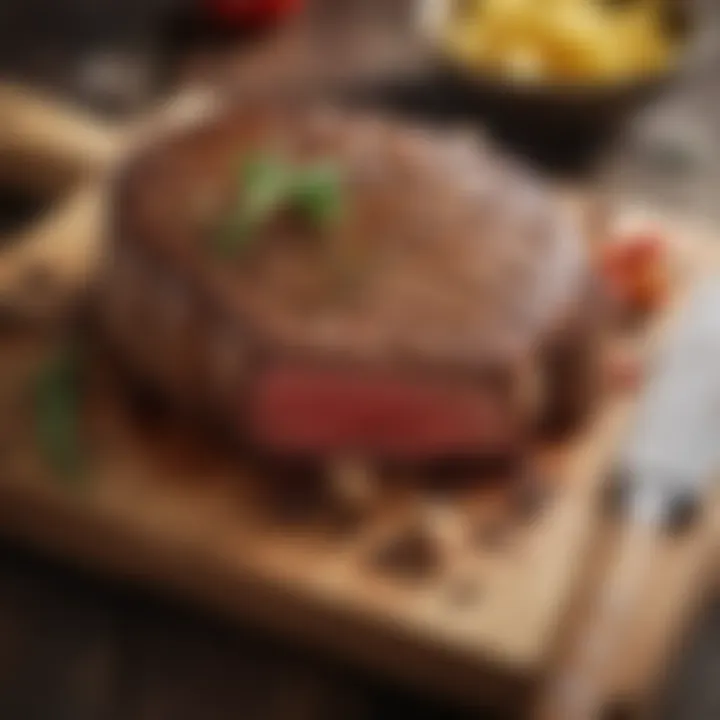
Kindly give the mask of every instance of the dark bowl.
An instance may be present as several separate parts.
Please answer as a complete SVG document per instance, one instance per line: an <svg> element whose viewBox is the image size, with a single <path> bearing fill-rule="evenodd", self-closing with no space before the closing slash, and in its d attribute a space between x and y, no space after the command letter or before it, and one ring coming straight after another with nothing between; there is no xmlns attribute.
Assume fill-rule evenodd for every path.
<svg viewBox="0 0 720 720"><path fill-rule="evenodd" d="M500 140L543 164L563 166L582 166L591 161L605 145L621 131L630 116L638 109L660 94L677 76L683 64L681 58L664 72L620 83L583 85L536 83L523 83L469 69L454 61L435 49L437 77L432 81L443 87L455 108L463 107L465 114L481 118ZM669 32L687 48L692 37L693 21L688 3L680 0L668 0L666 22Z"/></svg>

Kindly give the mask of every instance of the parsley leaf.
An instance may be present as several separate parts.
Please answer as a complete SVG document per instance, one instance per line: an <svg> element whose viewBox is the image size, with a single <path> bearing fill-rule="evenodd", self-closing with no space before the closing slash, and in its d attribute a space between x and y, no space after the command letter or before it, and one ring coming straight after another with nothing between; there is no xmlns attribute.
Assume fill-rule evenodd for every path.
<svg viewBox="0 0 720 720"><path fill-rule="evenodd" d="M317 230L324 230L337 222L343 210L341 174L338 167L330 163L318 163L305 167L296 168L272 155L258 154L244 160L240 174L235 202L229 214L221 224L215 240L217 249L223 254L234 255L250 245L259 230L281 212L288 210L296 211Z"/></svg>
<svg viewBox="0 0 720 720"><path fill-rule="evenodd" d="M341 175L339 168L331 163L319 164L297 171L294 182L292 194L293 206L318 229L325 229L337 222L342 214L343 206Z"/></svg>
<svg viewBox="0 0 720 720"><path fill-rule="evenodd" d="M274 156L264 154L251 157L245 161L241 169L237 200L229 216L221 226L217 241L218 249L224 253L233 254L245 247L252 239L255 233L285 205L291 185L291 175L286 165Z"/></svg>
<svg viewBox="0 0 720 720"><path fill-rule="evenodd" d="M76 352L65 349L57 356L51 359L41 371L35 386L35 409L36 435L40 451L50 467L62 478L68 480L76 480L81 473L83 462L79 439L79 418L80 404L79 369Z"/></svg>

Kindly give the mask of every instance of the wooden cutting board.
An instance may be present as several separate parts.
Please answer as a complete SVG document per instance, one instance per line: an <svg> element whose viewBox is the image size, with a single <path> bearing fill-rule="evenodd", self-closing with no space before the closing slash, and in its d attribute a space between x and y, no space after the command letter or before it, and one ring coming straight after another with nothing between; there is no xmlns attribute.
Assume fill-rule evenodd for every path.
<svg viewBox="0 0 720 720"><path fill-rule="evenodd" d="M441 493L408 477L371 478L368 504L349 506L335 476L312 494L305 486L288 506L289 484L297 489L302 478L291 479L281 494L270 491L280 483L167 420L141 423L111 364L99 356L92 361L89 399L83 415L94 452L87 481L78 487L63 483L46 470L36 451L28 395L35 370L53 346L46 333L20 331L3 339L0 446L5 456L0 479L0 530L103 572L114 573L172 591L247 622L259 622L417 686L480 705L490 702L513 708L530 703L551 668L562 665L560 635L583 620L582 602L575 599L599 532L598 495L636 401L631 393L609 395L587 428L560 447L539 448L536 460L549 499L540 507L523 508L490 478ZM100 238L104 177L139 130L105 131L67 110L58 124L54 105L10 88L0 94L0 119L23 111L39 122L15 124L11 157L32 157L34 166L74 162L81 171L78 192L13 243L0 259L0 296L9 308L48 311L91 276ZM660 657L657 627L678 627L676 620L691 604L687 592L655 611L634 648L652 648L608 689L609 695L625 681L637 688L659 669L647 660ZM677 573L672 588L684 581L700 587L694 566L706 562L710 546L704 525L698 538L666 548ZM700 234L672 231L682 267L711 267L715 261ZM434 568L412 542L403 550L406 525L420 521L440 556ZM185 114L188 103L173 103L162 124ZM36 302L43 288L48 292L44 302ZM85 133L94 141L83 147Z"/></svg>

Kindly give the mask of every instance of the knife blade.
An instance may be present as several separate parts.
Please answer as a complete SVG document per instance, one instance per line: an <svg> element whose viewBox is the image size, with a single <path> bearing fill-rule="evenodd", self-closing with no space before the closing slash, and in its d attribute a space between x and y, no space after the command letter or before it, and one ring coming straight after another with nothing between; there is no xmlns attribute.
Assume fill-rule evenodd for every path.
<svg viewBox="0 0 720 720"><path fill-rule="evenodd" d="M711 488L714 471L720 467L720 280L705 281L694 291L676 316L665 341L650 368L647 381L628 440L619 453L620 472L624 479L624 520L612 567L597 597L590 616L591 621L572 655L566 672L561 674L548 708L541 708L540 717L550 720L592 720L601 716L604 695L614 659L621 650L623 641L632 628L631 623L661 539L671 523L679 502L700 505Z"/></svg>
<svg viewBox="0 0 720 720"><path fill-rule="evenodd" d="M676 317L664 345L649 369L648 379L629 438L619 457L620 476L624 478L627 502L625 508L630 520L664 524L670 523L678 502L691 500L699 505L712 482L714 469L720 465L720 281L706 281L693 292Z"/></svg>

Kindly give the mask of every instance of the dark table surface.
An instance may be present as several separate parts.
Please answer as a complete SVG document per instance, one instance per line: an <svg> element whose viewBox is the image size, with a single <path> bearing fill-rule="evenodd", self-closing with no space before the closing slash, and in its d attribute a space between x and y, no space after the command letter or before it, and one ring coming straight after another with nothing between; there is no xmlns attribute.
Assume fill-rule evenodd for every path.
<svg viewBox="0 0 720 720"><path fill-rule="evenodd" d="M323 657L316 657L249 629L240 629L192 609L130 588L95 579L4 541L0 541L0 717L4 720L183 720L331 718L383 718L411 712L414 718L447 718L455 716L448 707L396 690ZM218 55L216 43L186 20L188 3L165 0L1 0L0 5L0 75L51 87L101 110L130 115L181 77L229 67L227 56ZM693 69L676 83L629 131L623 141L603 154L602 175L608 188L717 223L720 219L716 196L720 174L720 84L717 79L720 68L720 13L712 0L701 4L703 37ZM720 608L704 617L667 685L665 720L718 720L720 713ZM373 3L336 0L324 14L333 22L354 13L360 23ZM679 165L658 164L658 147L648 147L648 136L663 148L680 142L684 161ZM88 68L107 67L99 81Z"/></svg>

